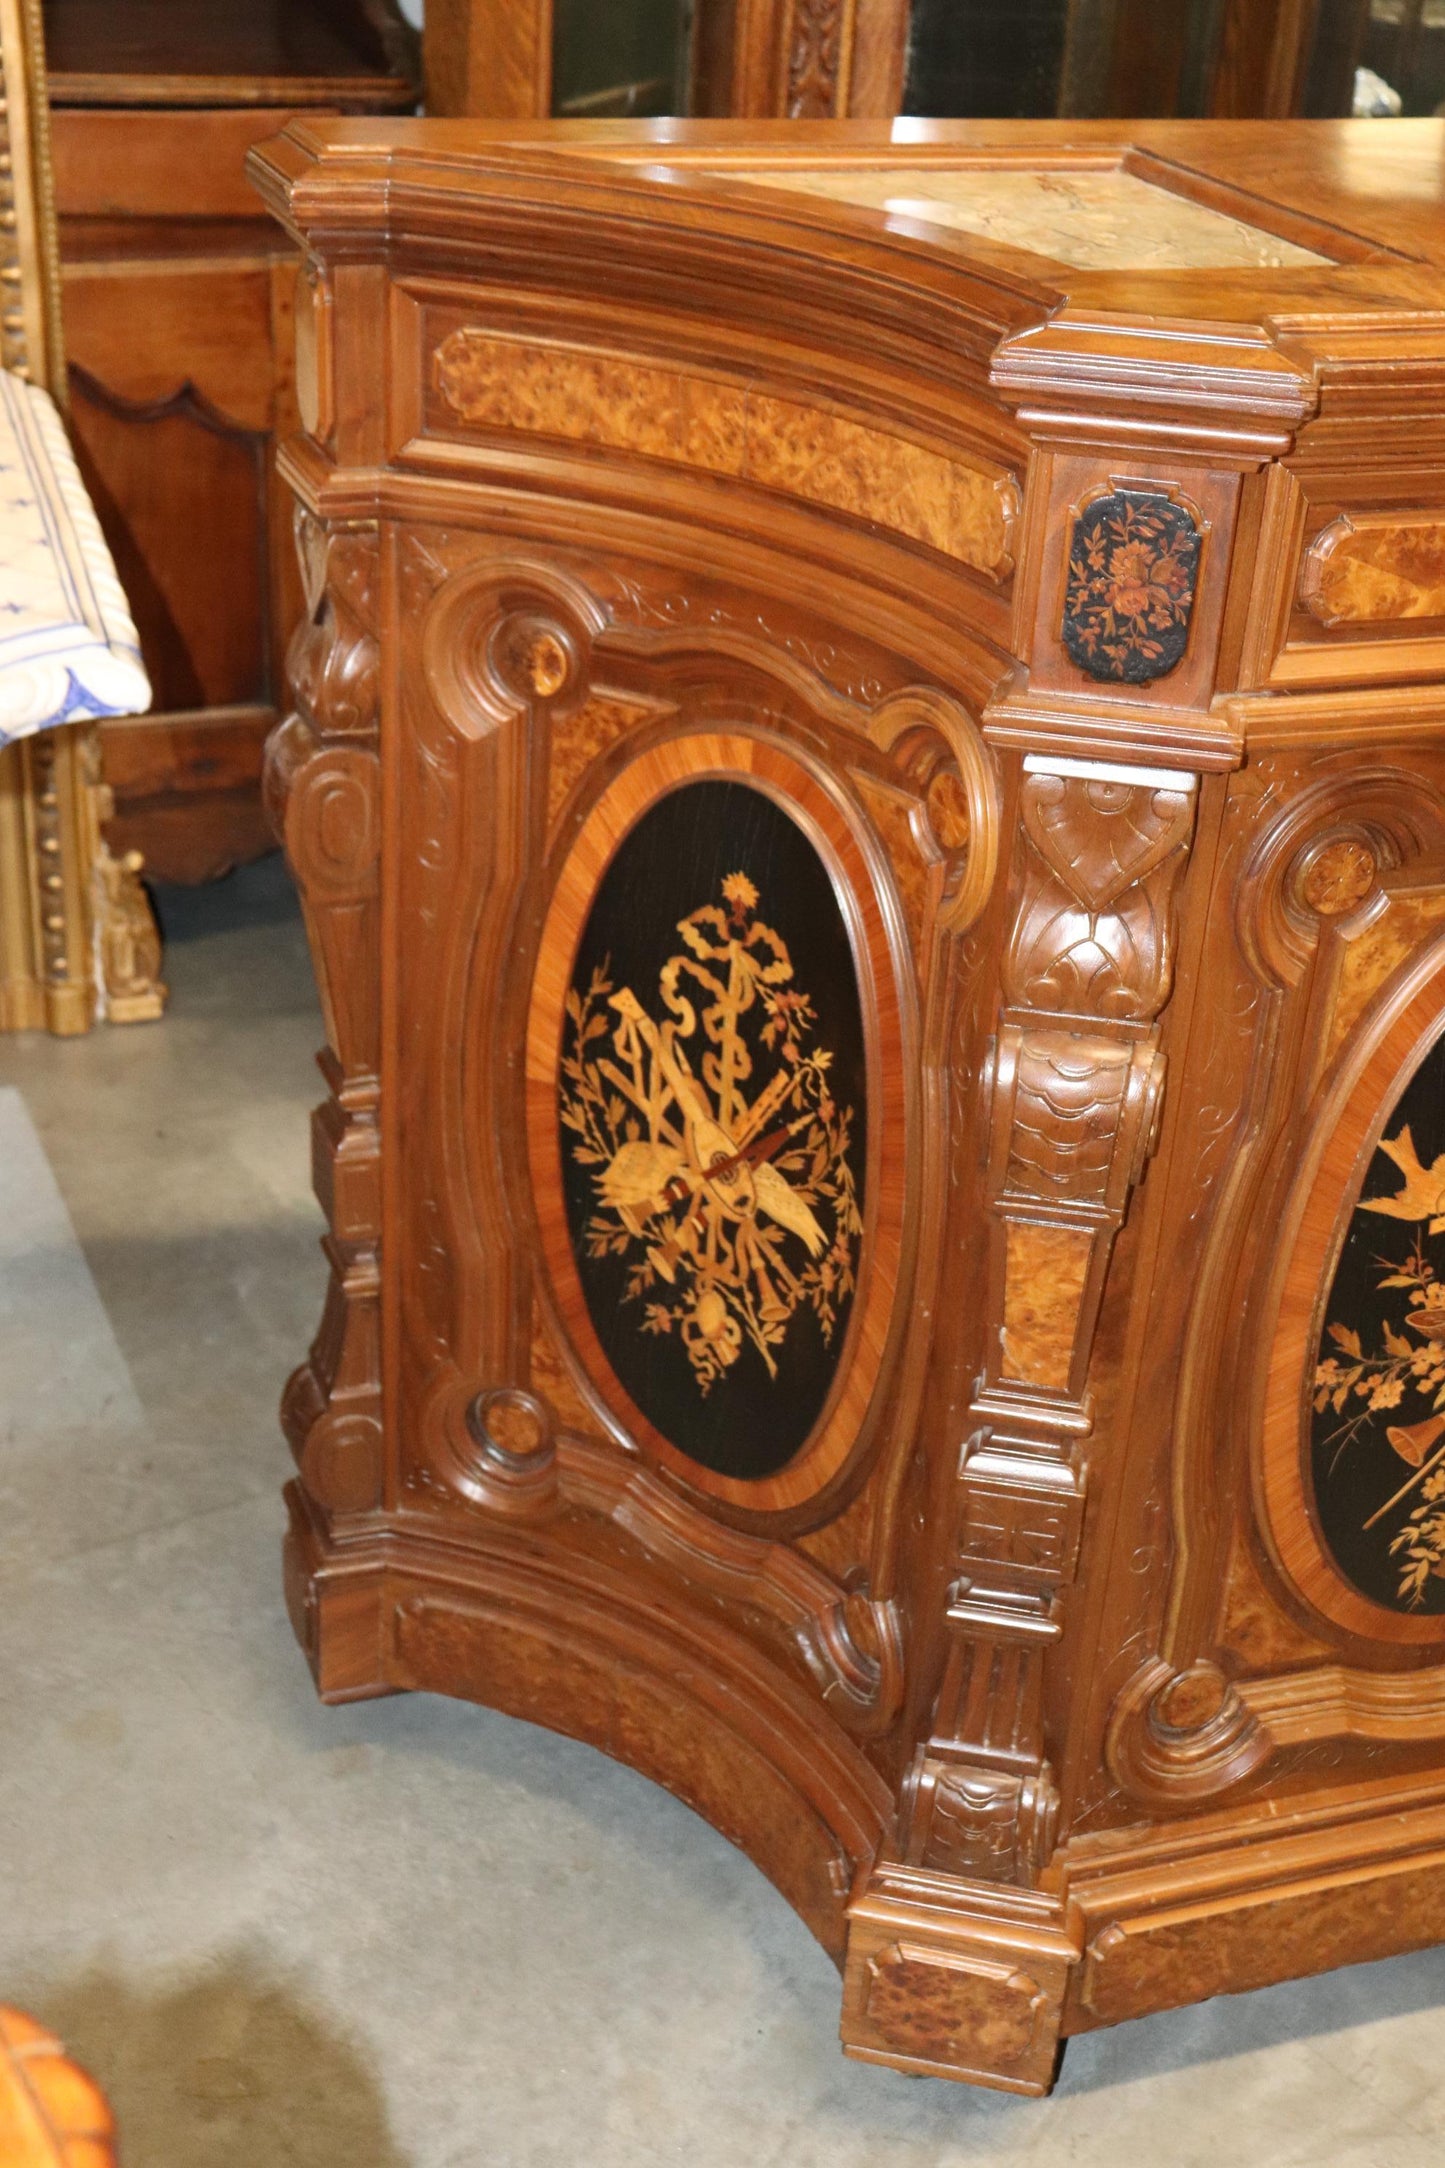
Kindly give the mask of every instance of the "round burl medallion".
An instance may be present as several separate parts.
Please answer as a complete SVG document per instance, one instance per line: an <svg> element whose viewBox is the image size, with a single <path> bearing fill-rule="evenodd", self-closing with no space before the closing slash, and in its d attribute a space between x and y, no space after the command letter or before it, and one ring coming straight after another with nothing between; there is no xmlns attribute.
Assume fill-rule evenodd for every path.
<svg viewBox="0 0 1445 2168"><path fill-rule="evenodd" d="M661 1438L700 1467L744 1483L774 1475L793 1459L818 1424L837 1373L858 1281L866 1173L868 1100L862 1005L851 940L828 869L808 835L775 798L747 782L714 778L687 783L659 798L625 835L597 887L580 932L565 1000L556 1106L567 1233L590 1325L627 1397Z"/></svg>
<svg viewBox="0 0 1445 2168"><path fill-rule="evenodd" d="M1340 1573L1362 1595L1387 1609L1414 1615L1445 1614L1445 1040L1437 1040L1396 1100L1381 1133L1347 1231L1327 1301L1313 1376L1309 1461L1314 1513L1324 1542Z"/></svg>

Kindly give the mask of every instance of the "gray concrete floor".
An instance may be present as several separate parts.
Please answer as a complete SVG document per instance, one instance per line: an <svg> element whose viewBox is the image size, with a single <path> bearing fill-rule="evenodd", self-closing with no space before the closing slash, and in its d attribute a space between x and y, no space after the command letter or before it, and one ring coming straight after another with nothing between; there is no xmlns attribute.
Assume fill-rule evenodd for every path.
<svg viewBox="0 0 1445 2168"><path fill-rule="evenodd" d="M130 2168L846 2168L951 2168L960 2163L1340 2168L1437 2168L1445 2135L1445 1954L1433 1952L1175 2013L1075 2042L1052 2100L1030 2104L847 2064L835 2045L839 1984L828 1961L751 1865L677 1802L589 1750L489 1712L419 1696L329 1712L317 1706L278 1599L279 1386L317 1319L323 1280L306 1160L318 1019L294 901L274 860L203 893L165 897L173 1007L165 1023L63 1044L36 1037L1 1042L0 1372L0 1993L54 2025L113 2094Z"/></svg>

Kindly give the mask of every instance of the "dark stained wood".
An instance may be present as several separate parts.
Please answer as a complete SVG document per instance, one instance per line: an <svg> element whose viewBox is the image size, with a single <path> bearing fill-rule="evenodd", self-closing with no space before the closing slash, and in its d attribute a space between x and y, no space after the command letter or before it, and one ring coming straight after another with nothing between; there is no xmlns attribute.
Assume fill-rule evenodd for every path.
<svg viewBox="0 0 1445 2168"><path fill-rule="evenodd" d="M266 740L275 723L275 709L263 706L206 708L189 717L182 712L110 723L103 732L105 772L116 810L106 826L114 851L149 851L171 881L199 885L269 852L275 844L256 788Z"/></svg>
<svg viewBox="0 0 1445 2168"><path fill-rule="evenodd" d="M1317 0L1226 0L1208 110L1217 117L1284 117L1296 112L1315 24Z"/></svg>
<svg viewBox="0 0 1445 2168"><path fill-rule="evenodd" d="M298 323L300 434L285 449L305 591L288 716L268 749L268 799L303 895L329 1034L313 1144L332 1278L323 1322L282 1408L296 1460L285 1568L290 1614L326 1699L422 1688L471 1696L587 1739L680 1792L755 1858L843 1965L843 2045L862 2060L1039 2094L1069 2034L1192 1999L1445 1939L1445 1517L1433 1510L1445 1365L1445 1153L1397 1132L1409 1082L1445 1029L1445 343L1440 124L929 124L609 125L300 121L250 160L265 200L312 257ZM701 779L767 794L822 857L846 916L865 1051L867 1154L849 1321L809 1433L782 1462L694 1451L749 1351L771 1350L778 1391L820 1260L852 1270L835 1127L797 1115L802 1065L826 1045L820 937L772 925L742 819L698 856L699 893L678 909L675 864L621 902L607 871ZM1373 1594L1350 1578L1351 1493L1316 1510L1319 1432L1390 1515ZM1336 1269L1358 1214L1374 1213L1417 1260L1375 1294ZM642 1408L612 1359L626 1331L674 1336L688 1363ZM745 1422L793 1442L753 1367ZM593 955L612 924L627 931L625 987ZM986 233L961 226L980 183L992 190ZM621 1282L603 1333L589 1289Z"/></svg>
<svg viewBox="0 0 1445 2168"><path fill-rule="evenodd" d="M396 64L405 38L404 25L383 6L349 5L333 0L126 0L122 7L105 0L45 0L44 15L52 94L57 104L312 104L404 109L415 100L414 84Z"/></svg>

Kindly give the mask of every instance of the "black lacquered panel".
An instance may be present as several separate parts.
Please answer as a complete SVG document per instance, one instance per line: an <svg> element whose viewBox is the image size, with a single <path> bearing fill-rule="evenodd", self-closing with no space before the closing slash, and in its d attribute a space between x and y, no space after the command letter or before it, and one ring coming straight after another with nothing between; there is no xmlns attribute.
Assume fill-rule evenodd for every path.
<svg viewBox="0 0 1445 2168"><path fill-rule="evenodd" d="M599 887L582 931L567 1003L558 1101L568 1233L592 1324L616 1376L640 1412L669 1443L707 1469L738 1479L760 1479L785 1467L815 1428L836 1373L855 1292L862 1224L867 1122L864 1028L852 947L827 868L801 826L769 796L747 783L709 779L685 785L659 801L625 837Z"/></svg>
<svg viewBox="0 0 1445 2168"><path fill-rule="evenodd" d="M1310 1456L1316 1512L1325 1542L1344 1576L1364 1595L1394 1610L1432 1614L1445 1612L1445 1047L1436 1044L1393 1108L1369 1168L1331 1289L1315 1378Z"/></svg>

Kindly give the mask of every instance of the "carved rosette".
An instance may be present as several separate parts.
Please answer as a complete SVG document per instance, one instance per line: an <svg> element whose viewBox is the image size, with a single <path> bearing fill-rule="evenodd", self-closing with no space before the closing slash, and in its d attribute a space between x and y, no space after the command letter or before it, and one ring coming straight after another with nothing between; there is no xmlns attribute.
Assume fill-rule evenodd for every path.
<svg viewBox="0 0 1445 2168"><path fill-rule="evenodd" d="M311 1499L326 1512L358 1512L379 1504L381 1497L379 1023L379 655L377 636L378 539L371 526L330 527L298 509L295 530L308 611L292 642L287 666L297 709L279 725L268 743L265 783L268 808L300 891L329 1041L318 1059L330 1093L313 1117L313 1177L330 1225L324 1246L332 1270L323 1319L309 1356L285 1388L282 1420Z"/></svg>
<svg viewBox="0 0 1445 2168"><path fill-rule="evenodd" d="M978 1427L963 1449L954 1581L948 1607L950 1643L931 1737L915 1764L910 1787L906 1856L918 1865L994 1882L1032 1885L1054 1846L1057 1803L1043 1746L1043 1660L1061 1633L1061 1600L1076 1571L1085 1496L1080 1447L1091 1426L1085 1379L1113 1241L1155 1141L1164 1079L1158 1022L1173 984L1173 898L1190 849L1196 807L1192 774L1028 757L1022 782L1013 916L1002 969L1004 1006L993 1047L986 1192L993 1233L992 1313L985 1366L972 1414Z"/></svg>

